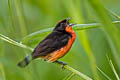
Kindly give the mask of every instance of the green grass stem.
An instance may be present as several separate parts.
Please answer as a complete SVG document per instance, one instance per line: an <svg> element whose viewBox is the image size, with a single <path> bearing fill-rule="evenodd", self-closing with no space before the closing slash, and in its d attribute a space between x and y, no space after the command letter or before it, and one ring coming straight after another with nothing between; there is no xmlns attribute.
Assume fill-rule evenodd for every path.
<svg viewBox="0 0 120 80"><path fill-rule="evenodd" d="M80 30L84 30L96 28L100 27L102 24L100 23L91 23L89 24L77 24L73 26L73 28L75 31ZM51 32L53 30L53 26L52 28L49 28L37 31L30 34L24 37L23 40L29 37L30 37L44 33L49 32ZM112 24L119 24L120 22L120 21L113 21Z"/></svg>
<svg viewBox="0 0 120 80"><path fill-rule="evenodd" d="M1 34L0 35L0 39L1 39L7 42L17 46L21 47L25 49L27 49L31 51L33 51L33 48L28 47L25 45L15 41ZM88 80L93 80L84 74L71 67L67 65L66 64L65 69L67 69L76 74L82 77L83 79Z"/></svg>

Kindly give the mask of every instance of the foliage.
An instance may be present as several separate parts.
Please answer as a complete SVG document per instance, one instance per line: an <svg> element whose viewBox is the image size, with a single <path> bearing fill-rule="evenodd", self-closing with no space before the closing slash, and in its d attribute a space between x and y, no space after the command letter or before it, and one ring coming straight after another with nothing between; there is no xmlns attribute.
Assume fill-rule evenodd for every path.
<svg viewBox="0 0 120 80"><path fill-rule="evenodd" d="M19 68L16 64L28 54L30 54L33 49L45 36L49 34L57 22L60 20L71 16L72 18L71 22L74 23L78 23L76 24L78 25L73 27L76 32L77 36L77 38L72 48L66 56L59 60L66 62L73 68L74 71L74 68L79 72L88 76L93 79L98 80L113 80L117 79L119 80L120 72L120 43L119 45L120 37L119 38L120 30L119 18L120 19L119 13L120 15L119 5L120 1L118 0L1 0L0 3L0 59L0 80L60 80L64 79L69 80L67 79L76 80L83 80L83 78L75 74L74 73L70 74L72 70L68 71L69 70L62 70L61 67L56 66L56 64L48 63L44 61L40 60L36 60L32 62L29 66L23 69ZM107 60L106 53L108 53L109 58ZM111 22L113 21L118 21L116 22ZM113 23L118 23L116 24L111 24ZM3 42L6 41L10 43ZM95 28L98 27L100 28ZM13 46L16 45L18 46Z"/></svg>

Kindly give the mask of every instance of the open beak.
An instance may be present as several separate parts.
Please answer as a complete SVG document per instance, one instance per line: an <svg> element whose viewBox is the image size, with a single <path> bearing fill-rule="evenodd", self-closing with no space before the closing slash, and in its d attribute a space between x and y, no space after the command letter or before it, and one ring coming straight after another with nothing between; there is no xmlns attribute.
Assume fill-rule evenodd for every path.
<svg viewBox="0 0 120 80"><path fill-rule="evenodd" d="M77 24L74 23L70 23L69 26L73 26Z"/></svg>
<svg viewBox="0 0 120 80"><path fill-rule="evenodd" d="M66 21L69 22L69 20L73 17L70 17L66 18ZM77 24L74 23L70 23L69 26L73 26Z"/></svg>

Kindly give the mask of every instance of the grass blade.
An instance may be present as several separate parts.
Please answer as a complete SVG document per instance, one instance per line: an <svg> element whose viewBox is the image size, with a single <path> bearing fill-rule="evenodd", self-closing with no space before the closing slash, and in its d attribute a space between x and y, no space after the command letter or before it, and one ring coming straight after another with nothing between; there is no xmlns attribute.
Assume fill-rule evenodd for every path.
<svg viewBox="0 0 120 80"><path fill-rule="evenodd" d="M117 18L120 19L120 16L118 15L114 12L108 9L105 9Z"/></svg>
<svg viewBox="0 0 120 80"><path fill-rule="evenodd" d="M65 80L70 80L74 75L74 73L73 73Z"/></svg>
<svg viewBox="0 0 120 80"><path fill-rule="evenodd" d="M65 68L73 72L73 73L78 75L82 77L83 79L88 80L93 80L91 78L80 72L67 65L63 67L65 67Z"/></svg>
<svg viewBox="0 0 120 80"><path fill-rule="evenodd" d="M70 80L74 75L73 71L72 73L68 74L63 80Z"/></svg>
<svg viewBox="0 0 120 80"><path fill-rule="evenodd" d="M99 23L93 23L89 24L77 24L73 26L73 29L76 31L80 30L84 30L88 29L97 28L101 26L101 24ZM24 37L22 42L27 39L31 37L39 35L47 32L51 32L53 30L53 26L52 28L49 28L37 31L30 34ZM120 22L120 21L113 21L112 24L119 24Z"/></svg>
<svg viewBox="0 0 120 80"><path fill-rule="evenodd" d="M112 72L113 71L115 75L117 80L120 80L120 79L116 71L111 59L107 56L109 55L106 55L111 68L112 68Z"/></svg>
<svg viewBox="0 0 120 80"><path fill-rule="evenodd" d="M120 44L119 46L120 37L119 36L120 32L118 28L112 24L111 23L112 21L110 16L107 11L104 7L100 1L101 0L88 0L88 1L95 11L98 17L103 25L103 27L102 28L105 33L110 46L112 50L112 52L115 58L115 60L118 66L118 67L120 71L120 53L119 55L120 51Z"/></svg>
<svg viewBox="0 0 120 80"><path fill-rule="evenodd" d="M111 67L115 75L117 80L120 80L119 76L118 75L112 62L112 60L109 60Z"/></svg>
<svg viewBox="0 0 120 80"><path fill-rule="evenodd" d="M105 76L108 80L112 80L109 76L102 71L98 66L97 68L99 71L99 73L100 71L103 76L104 74L104 78Z"/></svg>
<svg viewBox="0 0 120 80"><path fill-rule="evenodd" d="M13 40L1 34L0 35L0 39L1 39L7 42L20 47L33 51L33 49L27 46Z"/></svg>
<svg viewBox="0 0 120 80"><path fill-rule="evenodd" d="M1 34L0 35L0 39L1 39L7 42L20 47L33 51L33 48L28 47L25 45L17 42ZM67 65L66 64L65 68L78 75L82 77L83 79L88 80L93 80L84 74L78 71L71 67Z"/></svg>

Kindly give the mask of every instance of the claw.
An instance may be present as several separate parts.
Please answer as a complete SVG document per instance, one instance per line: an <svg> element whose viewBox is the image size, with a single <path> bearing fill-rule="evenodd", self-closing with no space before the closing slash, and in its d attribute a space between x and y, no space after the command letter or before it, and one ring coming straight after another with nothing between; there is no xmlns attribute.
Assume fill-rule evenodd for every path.
<svg viewBox="0 0 120 80"><path fill-rule="evenodd" d="M62 69L65 69L65 65L67 65L67 63L63 63L62 65Z"/></svg>
<svg viewBox="0 0 120 80"><path fill-rule="evenodd" d="M66 65L68 64L60 61L54 61L57 63L62 65L62 69L65 69L65 65Z"/></svg>

